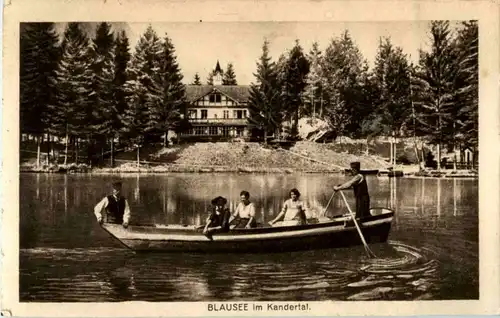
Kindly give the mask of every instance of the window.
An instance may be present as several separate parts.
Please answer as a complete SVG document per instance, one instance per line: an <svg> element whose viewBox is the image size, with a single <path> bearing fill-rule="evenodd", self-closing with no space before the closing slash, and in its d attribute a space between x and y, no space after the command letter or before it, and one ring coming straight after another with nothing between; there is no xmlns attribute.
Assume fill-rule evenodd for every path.
<svg viewBox="0 0 500 318"><path fill-rule="evenodd" d="M239 136L243 136L243 134L244 128L242 127L237 127L236 130L236 135Z"/></svg>
<svg viewBox="0 0 500 318"><path fill-rule="evenodd" d="M223 117L224 119L228 119L229 117L229 111L228 110L224 110L223 113Z"/></svg>
<svg viewBox="0 0 500 318"><path fill-rule="evenodd" d="M194 127L195 136L196 135L205 135L206 133L206 127L198 126L196 127Z"/></svg>
<svg viewBox="0 0 500 318"><path fill-rule="evenodd" d="M221 103L221 94L220 94L214 93L216 94L211 94L209 97L210 104L211 103Z"/></svg>
<svg viewBox="0 0 500 318"><path fill-rule="evenodd" d="M212 135L217 135L218 133L218 127L211 126L210 128L209 126L209 134Z"/></svg>
<svg viewBox="0 0 500 318"><path fill-rule="evenodd" d="M223 127L222 128L222 135L225 136L229 136L229 127L225 126Z"/></svg>
<svg viewBox="0 0 500 318"><path fill-rule="evenodd" d="M207 119L207 111L208 110L205 109L201 110L201 119Z"/></svg>
<svg viewBox="0 0 500 318"><path fill-rule="evenodd" d="M197 110L195 109L193 110L188 110L188 118L191 119L196 119L197 117Z"/></svg>
<svg viewBox="0 0 500 318"><path fill-rule="evenodd" d="M234 118L241 119L246 118L246 110L234 110Z"/></svg>

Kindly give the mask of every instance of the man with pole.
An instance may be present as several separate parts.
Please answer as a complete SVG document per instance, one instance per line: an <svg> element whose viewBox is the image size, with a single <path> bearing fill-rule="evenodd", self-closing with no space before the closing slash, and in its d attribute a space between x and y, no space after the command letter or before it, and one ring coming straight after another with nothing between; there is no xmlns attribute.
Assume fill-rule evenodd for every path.
<svg viewBox="0 0 500 318"><path fill-rule="evenodd" d="M347 182L341 185L334 186L334 193L339 191L347 207L355 225L366 252L369 257L376 257L376 255L370 250L362 232L361 228L356 219L365 217L370 215L370 200L366 180L360 172L360 162L353 162L350 164L351 168L351 173L353 177ZM352 211L349 206L344 194L341 190L351 188L353 188L356 201L356 216Z"/></svg>
<svg viewBox="0 0 500 318"><path fill-rule="evenodd" d="M339 191L344 189L348 189L352 187L354 193L356 205L356 218L362 218L370 215L370 199L368 191L367 183L365 178L360 172L360 162L353 162L350 164L351 170L352 178L344 184L334 186L334 191Z"/></svg>

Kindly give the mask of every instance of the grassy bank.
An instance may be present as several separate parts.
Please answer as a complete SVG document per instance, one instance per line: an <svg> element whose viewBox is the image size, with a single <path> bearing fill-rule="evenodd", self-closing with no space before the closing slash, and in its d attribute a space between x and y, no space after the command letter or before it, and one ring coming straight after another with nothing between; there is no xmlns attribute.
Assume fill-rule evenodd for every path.
<svg viewBox="0 0 500 318"><path fill-rule="evenodd" d="M287 149L274 146L268 146L257 143L245 143L219 142L217 143L198 143L179 145L167 148L152 146L142 148L140 154L140 166L136 165L136 150L124 151L116 154L114 168L107 165L110 161L103 161L99 167L91 167L85 164L73 164L67 165L55 164L36 166L36 160L32 159L21 163L21 172L78 173L173 173L179 172L196 173L214 173L221 172L244 173L337 173L342 172L349 167L349 163L353 161L360 161L363 170L387 170L390 165L382 156L371 154L366 154L359 145L325 144L310 142L298 142ZM417 165L399 165L394 168L402 171L406 174L415 174L420 171Z"/></svg>

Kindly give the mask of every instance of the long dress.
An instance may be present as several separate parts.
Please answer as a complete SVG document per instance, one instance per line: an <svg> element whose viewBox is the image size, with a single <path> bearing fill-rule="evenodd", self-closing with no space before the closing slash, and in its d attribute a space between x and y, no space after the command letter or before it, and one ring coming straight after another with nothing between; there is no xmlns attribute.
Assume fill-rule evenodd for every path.
<svg viewBox="0 0 500 318"><path fill-rule="evenodd" d="M285 212L285 217L284 215L283 223L301 225L306 224L306 219L304 203L300 200L294 201L291 198L285 201L282 212Z"/></svg>

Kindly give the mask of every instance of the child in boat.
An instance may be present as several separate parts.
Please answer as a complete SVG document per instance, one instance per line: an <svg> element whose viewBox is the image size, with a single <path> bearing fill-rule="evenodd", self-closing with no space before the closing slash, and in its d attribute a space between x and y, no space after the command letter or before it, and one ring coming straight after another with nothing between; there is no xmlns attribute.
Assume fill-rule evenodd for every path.
<svg viewBox="0 0 500 318"><path fill-rule="evenodd" d="M215 232L229 232L229 223L230 213L229 209L225 206L228 200L223 197L219 196L212 200L212 211L207 219L205 227L203 231L205 235L214 233Z"/></svg>
<svg viewBox="0 0 500 318"><path fill-rule="evenodd" d="M230 222L232 228L253 228L257 226L257 223L255 217L255 206L249 201L250 195L248 191L242 191L240 194L240 199L241 201L237 207L234 213L231 217Z"/></svg>
<svg viewBox="0 0 500 318"><path fill-rule="evenodd" d="M300 196L300 192L295 188L290 190L290 199L286 200L283 207L282 211L276 216L277 217L268 223L273 226L276 222L278 222L282 217L284 225L304 225L308 222L306 222L305 206L303 202L299 200Z"/></svg>

